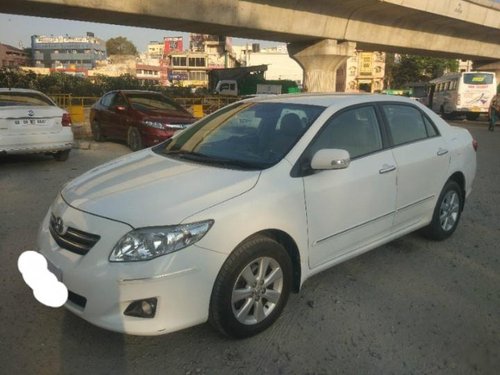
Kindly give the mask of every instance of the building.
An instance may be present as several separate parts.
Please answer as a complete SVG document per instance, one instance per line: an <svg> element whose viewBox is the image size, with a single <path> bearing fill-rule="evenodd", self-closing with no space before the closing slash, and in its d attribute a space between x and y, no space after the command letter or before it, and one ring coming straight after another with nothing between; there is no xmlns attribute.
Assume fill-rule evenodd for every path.
<svg viewBox="0 0 500 375"><path fill-rule="evenodd" d="M96 67L98 61L106 60L106 47L104 41L95 37L93 33L88 32L86 36L79 37L61 36L43 36L33 35L31 38L31 43L33 58L33 65L36 67L45 67L53 69L55 71L76 71L85 72Z"/></svg>
<svg viewBox="0 0 500 375"><path fill-rule="evenodd" d="M268 67L264 77L269 80L292 80L302 85L303 77L303 69L296 61L289 56L287 46L283 44L273 47L261 49L259 44L255 43L254 44L242 46L234 46L233 49L242 66L252 66L267 65Z"/></svg>
<svg viewBox="0 0 500 375"><path fill-rule="evenodd" d="M161 69L159 64L146 64L143 62L136 62L136 78L140 81L142 85L148 84L153 85L159 85L161 77Z"/></svg>
<svg viewBox="0 0 500 375"><path fill-rule="evenodd" d="M379 52L372 52L356 51L354 56L349 58L337 71L336 86L336 92L381 92L384 88L385 64L385 53Z"/></svg>
<svg viewBox="0 0 500 375"><path fill-rule="evenodd" d="M0 68L3 67L16 68L20 66L26 66L30 64L30 57L28 53L22 50L12 46L0 43Z"/></svg>
<svg viewBox="0 0 500 375"><path fill-rule="evenodd" d="M190 36L189 51L177 52L172 52L168 55L169 79L172 84L187 87L208 87L208 71L214 69L237 66L237 62L235 56L232 51L232 42L231 38L223 36L216 36L205 34L196 34L192 33Z"/></svg>
<svg viewBox="0 0 500 375"><path fill-rule="evenodd" d="M234 67L237 61L231 51L231 38L201 34L190 34L189 50L184 50L183 37L165 37L162 43L155 41L149 43L148 46L147 58L150 68L146 69L142 69L138 65L138 78L142 80L147 72L149 76L148 79L155 80L157 72L156 64L159 68L159 83L164 86L167 85L173 85L187 87L207 87L208 83L208 71L215 68ZM151 66L155 66L154 70Z"/></svg>
<svg viewBox="0 0 500 375"><path fill-rule="evenodd" d="M148 45L147 57L151 59L155 59L159 60L163 57L164 49L164 42L152 41L150 41Z"/></svg>
<svg viewBox="0 0 500 375"><path fill-rule="evenodd" d="M164 37L163 42L151 41L148 45L148 50L146 56L142 57L137 69L137 77L142 80L156 81L160 86L167 86L171 84L170 75L170 55L177 53L183 54L184 50L183 36L176 36L174 37ZM149 66L149 68L142 69L143 64Z"/></svg>
<svg viewBox="0 0 500 375"><path fill-rule="evenodd" d="M98 61L96 66L94 69L88 70L88 76L92 77L101 75L111 77L118 77L124 75L130 75L135 77L137 74L137 60L136 56L132 55L111 55L106 60Z"/></svg>
<svg viewBox="0 0 500 375"><path fill-rule="evenodd" d="M459 58L458 62L458 66L459 72L469 72L473 70L473 61L469 60L460 60Z"/></svg>
<svg viewBox="0 0 500 375"><path fill-rule="evenodd" d="M172 84L187 87L206 87L208 82L207 69L207 55L202 52L178 52L169 54L169 74L169 80Z"/></svg>

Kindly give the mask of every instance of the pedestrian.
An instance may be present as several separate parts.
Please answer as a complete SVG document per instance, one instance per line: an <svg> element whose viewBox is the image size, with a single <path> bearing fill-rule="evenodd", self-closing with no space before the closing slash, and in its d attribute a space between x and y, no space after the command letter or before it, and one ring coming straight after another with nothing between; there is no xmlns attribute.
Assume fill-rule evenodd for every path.
<svg viewBox="0 0 500 375"><path fill-rule="evenodd" d="M489 114L489 126L488 130L490 131L494 131L495 126L496 122L500 116L500 93L493 97L493 98L490 105Z"/></svg>

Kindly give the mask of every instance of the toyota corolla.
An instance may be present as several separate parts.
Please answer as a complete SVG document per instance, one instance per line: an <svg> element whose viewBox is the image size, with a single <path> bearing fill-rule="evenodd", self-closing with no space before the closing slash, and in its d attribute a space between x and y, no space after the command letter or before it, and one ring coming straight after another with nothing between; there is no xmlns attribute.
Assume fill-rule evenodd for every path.
<svg viewBox="0 0 500 375"><path fill-rule="evenodd" d="M380 95L340 95L297 95L250 99L230 105L203 119L159 145L120 158L91 170L66 185L48 211L38 236L39 251L47 258L49 268L67 287L69 295L65 307L82 318L100 327L129 334L154 335L166 333L209 321L224 334L234 337L246 337L261 332L276 320L286 305L290 292L298 292L306 279L323 270L418 229L434 240L444 240L455 231L475 176L477 145L467 130L450 126L428 108L410 99Z"/></svg>

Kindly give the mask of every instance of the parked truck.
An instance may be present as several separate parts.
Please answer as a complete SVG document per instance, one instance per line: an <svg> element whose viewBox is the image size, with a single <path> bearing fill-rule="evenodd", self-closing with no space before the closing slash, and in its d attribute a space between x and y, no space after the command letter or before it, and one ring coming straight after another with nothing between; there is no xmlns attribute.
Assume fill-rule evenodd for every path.
<svg viewBox="0 0 500 375"><path fill-rule="evenodd" d="M264 73L267 69L266 65L259 66L222 69L215 69L209 72L209 89L216 94L234 96L263 95L273 95L287 93L293 93L300 92L296 82L291 80L265 80Z"/></svg>

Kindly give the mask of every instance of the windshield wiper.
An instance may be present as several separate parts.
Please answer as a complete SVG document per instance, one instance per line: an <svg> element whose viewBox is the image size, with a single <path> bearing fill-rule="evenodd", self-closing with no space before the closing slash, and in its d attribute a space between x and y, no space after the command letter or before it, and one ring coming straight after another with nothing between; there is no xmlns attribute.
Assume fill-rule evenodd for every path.
<svg viewBox="0 0 500 375"><path fill-rule="evenodd" d="M213 165L229 168L236 168L248 170L259 170L264 168L268 165L262 165L262 163L253 163L245 161L222 158L208 155L200 153L180 150L170 151L165 153L165 155L170 156L177 157L181 159Z"/></svg>

